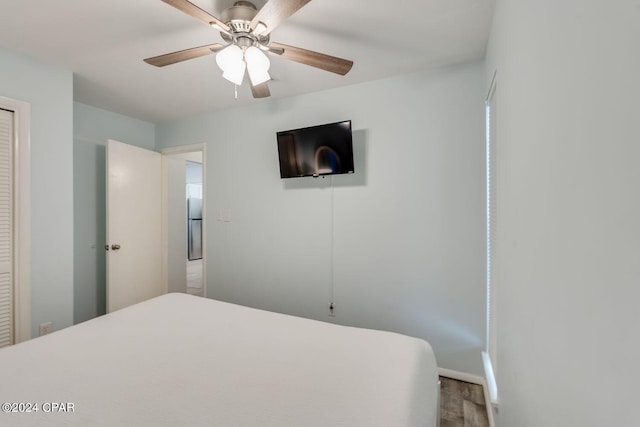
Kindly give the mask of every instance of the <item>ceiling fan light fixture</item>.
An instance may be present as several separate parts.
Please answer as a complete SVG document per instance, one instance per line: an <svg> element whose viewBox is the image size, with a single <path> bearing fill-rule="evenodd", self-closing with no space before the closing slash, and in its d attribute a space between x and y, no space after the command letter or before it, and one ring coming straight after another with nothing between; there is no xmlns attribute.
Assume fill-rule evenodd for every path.
<svg viewBox="0 0 640 427"><path fill-rule="evenodd" d="M218 53L216 56L216 62L218 66L223 72L223 78L239 86L242 84L243 79L246 67L246 63L244 62L242 49L236 45L229 45Z"/></svg>
<svg viewBox="0 0 640 427"><path fill-rule="evenodd" d="M258 48L254 46L251 46L246 49L244 57L251 82L254 86L258 85L270 80L271 78L268 72L270 66L270 62L267 56Z"/></svg>
<svg viewBox="0 0 640 427"><path fill-rule="evenodd" d="M243 78L245 73L246 65L243 60L239 63L236 63L230 66L223 71L222 77L233 83L238 86L242 86Z"/></svg>
<svg viewBox="0 0 640 427"><path fill-rule="evenodd" d="M256 26L254 30L253 29L254 34L259 35L263 33L263 32L267 30L267 28L266 24L260 21Z"/></svg>
<svg viewBox="0 0 640 427"><path fill-rule="evenodd" d="M222 70L222 76L237 86L241 86L245 73L250 75L252 93L254 98L263 98L271 95L267 83L271 78L269 74L270 61L265 52L283 59L296 62L341 75L346 75L354 65L352 61L297 47L270 42L270 32L311 0L263 0L263 6L258 10L253 1L241 0L228 0L235 3L223 11L220 19L210 14L189 0L161 0L166 3L219 31L222 38L227 44L226 46L216 43L182 50L144 59L147 64L160 67L216 53L217 66Z"/></svg>
<svg viewBox="0 0 640 427"><path fill-rule="evenodd" d="M228 69L238 67L240 63L243 63L243 54L242 49L237 46L232 44L226 47L216 54L216 62L219 68L224 72Z"/></svg>

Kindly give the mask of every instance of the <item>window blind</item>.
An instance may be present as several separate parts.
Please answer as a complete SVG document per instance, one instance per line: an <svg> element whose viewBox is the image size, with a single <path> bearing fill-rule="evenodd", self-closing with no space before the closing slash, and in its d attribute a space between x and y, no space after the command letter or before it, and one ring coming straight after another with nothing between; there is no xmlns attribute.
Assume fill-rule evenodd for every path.
<svg viewBox="0 0 640 427"><path fill-rule="evenodd" d="M497 113L496 90L495 74L486 102L486 164L487 222L486 226L487 240L487 260L486 265L487 275L487 349L493 377L497 376L497 319L496 282L496 244L497 222L497 158L498 154L497 145ZM492 395L498 394L494 381ZM492 400L497 397L492 396Z"/></svg>
<svg viewBox="0 0 640 427"><path fill-rule="evenodd" d="M13 113L6 110L0 109L0 347L13 344Z"/></svg>

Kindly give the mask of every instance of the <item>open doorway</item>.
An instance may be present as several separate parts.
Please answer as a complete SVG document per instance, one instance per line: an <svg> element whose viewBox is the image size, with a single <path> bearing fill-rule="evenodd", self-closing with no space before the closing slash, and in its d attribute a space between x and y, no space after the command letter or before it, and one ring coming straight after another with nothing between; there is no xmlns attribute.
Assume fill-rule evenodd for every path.
<svg viewBox="0 0 640 427"><path fill-rule="evenodd" d="M193 154L199 154L200 159L194 159L195 156L191 156L191 160L186 160L186 191L187 225L187 293L193 295L200 296L204 296L202 273L203 268L202 251L203 241L202 226L203 218L202 214L203 200L203 178L202 153L190 153Z"/></svg>
<svg viewBox="0 0 640 427"><path fill-rule="evenodd" d="M188 146L171 148L162 150L164 167L165 188L166 236L165 244L166 258L166 280L168 292L179 292L206 297L206 285L205 274L206 264L205 231L206 227L204 217L205 179L204 146Z"/></svg>

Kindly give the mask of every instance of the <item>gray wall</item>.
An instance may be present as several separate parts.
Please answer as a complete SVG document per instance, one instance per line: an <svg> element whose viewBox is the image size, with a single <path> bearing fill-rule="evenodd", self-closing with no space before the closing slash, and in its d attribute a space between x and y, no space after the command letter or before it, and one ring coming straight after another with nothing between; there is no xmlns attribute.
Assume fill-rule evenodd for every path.
<svg viewBox="0 0 640 427"><path fill-rule="evenodd" d="M496 270L498 305L498 380L500 403L498 425L504 427L624 426L637 425L637 365L640 355L638 335L640 288L640 166L640 49L640 9L637 1L600 1L596 0L555 2L498 0L487 64L488 76L497 68L498 138L498 222Z"/></svg>
<svg viewBox="0 0 640 427"><path fill-rule="evenodd" d="M157 148L186 144L207 143L207 284L210 297L261 308L343 324L396 331L424 338L433 344L441 366L481 374L480 351L485 345L485 302L484 67L479 63L424 72L297 97L256 103L249 107L209 113L156 127ZM356 175L322 179L304 178L280 180L275 135L277 131L346 119L353 120ZM327 305L333 294L338 317L328 318ZM229 210L231 222L216 220L222 212Z"/></svg>
<svg viewBox="0 0 640 427"><path fill-rule="evenodd" d="M30 103L31 107L31 254L31 324L32 336L37 336L39 323L52 321L55 331L71 325L73 320L73 176L72 152L73 124L72 73L0 48L0 95Z"/></svg>
<svg viewBox="0 0 640 427"><path fill-rule="evenodd" d="M113 139L147 149L153 149L155 144L155 125L76 102L73 109L74 125L73 145L74 237L74 300L73 307L74 323L78 323L105 313L106 307L106 278L105 253L104 249L106 224L105 213L105 148L107 139Z"/></svg>

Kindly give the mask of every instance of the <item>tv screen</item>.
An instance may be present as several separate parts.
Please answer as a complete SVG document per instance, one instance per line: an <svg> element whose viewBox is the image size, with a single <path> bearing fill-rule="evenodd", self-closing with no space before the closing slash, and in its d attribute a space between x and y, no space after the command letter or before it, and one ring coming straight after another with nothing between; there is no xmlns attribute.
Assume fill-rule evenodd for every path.
<svg viewBox="0 0 640 427"><path fill-rule="evenodd" d="M354 173L351 120L285 131L277 132L277 138L281 179L286 178L312 176L316 177L327 175Z"/></svg>

